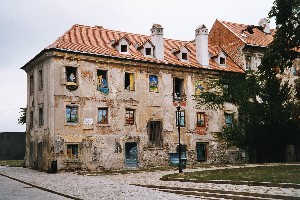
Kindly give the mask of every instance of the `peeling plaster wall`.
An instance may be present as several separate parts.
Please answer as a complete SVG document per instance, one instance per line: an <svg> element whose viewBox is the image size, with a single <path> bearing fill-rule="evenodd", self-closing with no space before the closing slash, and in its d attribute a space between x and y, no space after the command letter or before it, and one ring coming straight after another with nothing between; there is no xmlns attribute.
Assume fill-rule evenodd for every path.
<svg viewBox="0 0 300 200"><path fill-rule="evenodd" d="M26 165L35 168L38 159L37 144L42 141L43 151L43 165L42 170L48 170L51 166L51 160L57 160L58 169L70 169L77 168L94 170L103 169L119 169L125 167L125 143L130 142L136 142L138 151L138 167L157 166L164 166L169 164L169 153L175 153L178 142L178 135L175 120L176 107L173 103L173 77L184 78L184 92L186 96L186 102L181 105L186 114L186 126L181 128L181 143L186 145L188 163L196 163L196 142L202 142L207 143L207 158L206 163L219 162L228 162L225 145L218 142L214 134L222 130L224 119L224 111L216 111L199 108L193 98L195 91L195 82L201 80L208 81L213 76L218 75L217 72L195 70L149 64L125 61L118 61L109 59L60 53L54 53L51 57L32 67L27 73L29 78L31 72L37 73L38 66L42 65L44 70L44 90L39 92L36 87L34 97L28 96L29 109L33 98L35 103L34 108L42 103L45 108L45 123L42 128L36 125L31 130L27 123L27 154ZM147 125L149 121L160 121L162 124L163 146L155 147L149 143L149 139ZM76 67L78 88L73 91L68 90L66 85L65 70L67 66ZM97 90L97 69L107 70L108 95ZM78 123L66 123L66 105L78 106ZM135 91L128 91L124 89L124 76L125 72L135 73ZM101 107L108 107L108 124L97 124L98 115L97 109ZM78 159L67 159L67 144L78 144ZM125 108L135 109L135 122L132 126L125 124ZM196 112L206 112L207 126L203 128L196 127ZM149 92L149 75L158 75L158 92ZM86 118L94 120L92 124L83 124ZM35 119L38 119L37 110L35 110Z"/></svg>

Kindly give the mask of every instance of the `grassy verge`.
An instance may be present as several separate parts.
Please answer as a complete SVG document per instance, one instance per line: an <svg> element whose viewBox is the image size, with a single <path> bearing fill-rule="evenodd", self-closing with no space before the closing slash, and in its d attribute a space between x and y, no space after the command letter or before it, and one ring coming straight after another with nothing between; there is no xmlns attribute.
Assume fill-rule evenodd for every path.
<svg viewBox="0 0 300 200"><path fill-rule="evenodd" d="M180 178L185 180L202 181L218 180L241 181L251 181L260 182L283 183L289 183L300 184L300 165L280 165L278 166L269 166L247 167L239 168L223 169L211 170L195 172L187 172L183 174L172 174L164 176L161 180L167 180L175 178Z"/></svg>
<svg viewBox="0 0 300 200"><path fill-rule="evenodd" d="M0 160L0 166L4 166L17 167L23 167L24 163L24 160Z"/></svg>

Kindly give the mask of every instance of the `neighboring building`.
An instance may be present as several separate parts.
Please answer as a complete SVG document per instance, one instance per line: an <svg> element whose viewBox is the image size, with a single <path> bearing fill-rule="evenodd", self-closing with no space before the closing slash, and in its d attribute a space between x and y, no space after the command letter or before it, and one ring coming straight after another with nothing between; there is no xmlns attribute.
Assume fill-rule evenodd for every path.
<svg viewBox="0 0 300 200"><path fill-rule="evenodd" d="M212 45L216 45L220 46L222 50L240 66L242 66L246 73L250 73L254 71L257 71L258 67L261 63L261 59L267 47L273 40L275 33L275 29L270 29L270 25L268 19L264 18L259 21L258 26L241 24L216 20L209 34L209 43ZM300 52L298 59L294 60L293 65L291 69L285 71L284 80L289 80L290 84L295 86L294 94L296 98L300 99ZM291 161L300 160L300 136L298 141L291 141L291 144L287 144L285 153L286 155L285 161ZM298 120L298 128L300 132L300 120Z"/></svg>
<svg viewBox="0 0 300 200"><path fill-rule="evenodd" d="M26 136L25 132L0 132L0 160L23 160L25 156L25 143L26 145L25 139L26 141Z"/></svg>
<svg viewBox="0 0 300 200"><path fill-rule="evenodd" d="M202 162L211 163L221 163L229 160L225 144L219 143L214 134L220 132L225 124L231 126L235 106L228 105L225 113L223 110L215 111L198 108L192 96L201 93L205 88L206 82L222 73L245 73L218 45L208 45L208 30L203 24L195 30L195 40L191 42L163 38L163 28L158 24L154 24L151 29L151 36L142 35L110 30L97 26L93 27L80 25L75 25L52 44L43 50L21 68L27 72L28 92L26 130L27 134L26 153L26 165L32 168L36 168L44 171L51 168L52 161L57 160L58 169L80 168L85 169L118 169L128 167L140 167L169 165L169 154L177 152L178 136L176 123L176 98L181 97L181 141L188 163Z"/></svg>

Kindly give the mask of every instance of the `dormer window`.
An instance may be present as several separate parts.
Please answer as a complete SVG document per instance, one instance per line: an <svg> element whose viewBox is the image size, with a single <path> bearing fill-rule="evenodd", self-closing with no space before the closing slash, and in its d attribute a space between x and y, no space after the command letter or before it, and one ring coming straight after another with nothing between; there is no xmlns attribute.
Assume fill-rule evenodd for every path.
<svg viewBox="0 0 300 200"><path fill-rule="evenodd" d="M121 52L123 53L127 53L127 49L128 49L127 45L121 45Z"/></svg>
<svg viewBox="0 0 300 200"><path fill-rule="evenodd" d="M226 64L226 60L225 57L220 57L219 60L220 65L225 65Z"/></svg>
<svg viewBox="0 0 300 200"><path fill-rule="evenodd" d="M188 60L188 56L187 53L183 52L182 53L182 60L188 61L186 60Z"/></svg>
<svg viewBox="0 0 300 200"><path fill-rule="evenodd" d="M151 56L152 54L152 48L145 48L145 55L147 56Z"/></svg>

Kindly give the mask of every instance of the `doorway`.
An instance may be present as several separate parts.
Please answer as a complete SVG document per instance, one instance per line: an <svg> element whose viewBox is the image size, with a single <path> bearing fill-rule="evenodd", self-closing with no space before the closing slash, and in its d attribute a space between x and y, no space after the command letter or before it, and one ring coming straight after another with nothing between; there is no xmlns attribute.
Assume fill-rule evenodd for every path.
<svg viewBox="0 0 300 200"><path fill-rule="evenodd" d="M135 142L129 142L125 143L125 163L126 167L138 167L138 154L137 143Z"/></svg>

